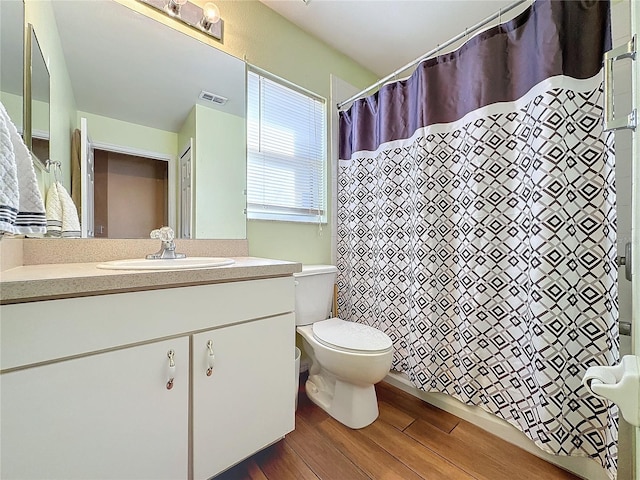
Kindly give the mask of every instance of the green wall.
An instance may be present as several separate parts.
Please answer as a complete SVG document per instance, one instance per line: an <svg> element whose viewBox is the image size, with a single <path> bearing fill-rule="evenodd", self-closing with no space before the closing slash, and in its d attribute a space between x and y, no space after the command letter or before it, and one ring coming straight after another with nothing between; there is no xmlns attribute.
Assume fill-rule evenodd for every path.
<svg viewBox="0 0 640 480"><path fill-rule="evenodd" d="M357 87L363 88L378 80L375 75L346 56L296 26L257 0L216 0L224 22L224 38L222 44L207 36L194 31L183 25L131 0L117 0L122 3L166 23L234 56L313 92L327 100L327 111L330 111L331 81L332 74ZM331 259L331 225L301 224L297 223L251 220L246 223L250 254L255 256L297 261L305 263L329 263ZM330 160L332 149L330 130L328 121L327 150ZM203 5L208 0L193 0L195 4ZM330 184L327 199L333 198ZM327 217L331 218L331 204Z"/></svg>
<svg viewBox="0 0 640 480"><path fill-rule="evenodd" d="M37 132L38 133L48 134L50 130L50 117L51 119L49 103L37 100L32 100L32 133L35 137Z"/></svg>
<svg viewBox="0 0 640 480"><path fill-rule="evenodd" d="M139 125L82 111L77 111L77 125L80 125L80 118L86 118L88 129L92 142L128 147L132 149L166 155L172 158L176 156L178 141L178 134L176 133Z"/></svg>
<svg viewBox="0 0 640 480"><path fill-rule="evenodd" d="M22 120L23 101L23 97L18 95L2 91L0 91L0 100L4 106L9 116L19 132L22 132L22 125L21 121L17 121L16 119Z"/></svg>
<svg viewBox="0 0 640 480"><path fill-rule="evenodd" d="M365 87L378 80L375 75L336 50L302 30L257 0L249 1L217 1L224 23L224 44L221 48L229 53L269 72L290 81L327 99L327 111L330 112L331 84L331 74L359 87ZM247 224L247 235L251 255L255 256L299 261L305 263L329 263L331 259L331 225L301 224L297 223L250 220ZM328 159L332 158L331 137L328 123L327 145ZM327 199L333 198L330 184ZM326 218L331 218L331 204ZM329 173L326 178L332 179Z"/></svg>
<svg viewBox="0 0 640 480"><path fill-rule="evenodd" d="M358 87L365 87L378 79L375 75L336 50L303 31L257 0L236 1L232 0L217 0L224 23L224 40L222 44L163 16L149 7L133 0L117 0L134 9L171 24L213 46L324 97L329 111L332 74ZM25 18L34 24L37 34L46 48L42 48L53 79L51 87L52 131L52 136L58 140L51 145L51 158L62 161L64 184L69 187L70 170L66 152L70 151L70 133L77 125L76 106L61 48L50 0L26 0ZM253 220L247 222L246 230L251 255L313 263L329 263L331 256L331 226L282 222L273 222ZM331 136L327 135L327 151L331 159ZM173 152L182 147L180 138L176 138ZM332 199L331 185L326 198ZM205 0L195 0L196 3L204 4ZM150 149L158 152L158 145ZM331 218L331 204L327 217Z"/></svg>
<svg viewBox="0 0 640 480"><path fill-rule="evenodd" d="M246 184L246 137L245 118L196 104L195 109L195 154L192 173L195 186L194 219L194 228L195 238L219 238L230 239L245 238L245 214L246 198L243 192Z"/></svg>
<svg viewBox="0 0 640 480"><path fill-rule="evenodd" d="M60 161L62 165L62 181L66 188L70 190L70 161L69 156L71 141L71 133L75 127L76 115L76 105L70 81L50 0L25 0L25 21L33 25L51 78L50 87L50 108L52 112L50 126L50 159ZM39 184L47 188L51 181L51 175L41 170L36 170Z"/></svg>

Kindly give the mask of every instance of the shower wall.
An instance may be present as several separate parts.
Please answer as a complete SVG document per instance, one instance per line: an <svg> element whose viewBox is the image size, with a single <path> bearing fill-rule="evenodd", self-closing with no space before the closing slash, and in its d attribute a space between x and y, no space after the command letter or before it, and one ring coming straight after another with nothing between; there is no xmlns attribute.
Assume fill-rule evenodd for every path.
<svg viewBox="0 0 640 480"><path fill-rule="evenodd" d="M623 257L625 244L631 241L632 217L632 137L631 130L621 130L615 132L617 210L618 226L618 255ZM618 63L614 70L616 116L628 115L632 108L632 94L631 90L632 64L630 60L625 60ZM612 1L612 33L614 48L629 41L631 37L630 13L630 0ZM633 437L633 428L621 418L619 433L619 453L618 476L620 480L633 478L632 451ZM632 282L625 280L623 268L619 272L619 308L621 324L632 323ZM621 335L620 356L631 354L632 335Z"/></svg>
<svg viewBox="0 0 640 480"><path fill-rule="evenodd" d="M616 167L617 210L618 218L618 256L624 256L624 245L631 241L631 223L632 215L631 211L632 189L632 139L631 130L615 131ZM631 89L632 65L630 60L624 60L617 63L614 70L616 116L625 116L631 111L632 99ZM631 37L630 20L630 5L629 0L612 2L612 28L614 47L621 45L629 41ZM631 309L631 283L625 279L621 268L619 286L620 316L620 323L630 323L632 318ZM621 336L621 355L630 354L631 342L631 336Z"/></svg>

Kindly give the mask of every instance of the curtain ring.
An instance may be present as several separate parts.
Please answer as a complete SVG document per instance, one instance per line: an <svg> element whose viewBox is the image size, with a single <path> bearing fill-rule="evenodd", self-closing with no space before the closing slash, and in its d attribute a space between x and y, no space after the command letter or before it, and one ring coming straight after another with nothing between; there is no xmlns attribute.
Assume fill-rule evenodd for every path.
<svg viewBox="0 0 640 480"><path fill-rule="evenodd" d="M501 8L499 8L499 24L500 26L502 22L501 17Z"/></svg>

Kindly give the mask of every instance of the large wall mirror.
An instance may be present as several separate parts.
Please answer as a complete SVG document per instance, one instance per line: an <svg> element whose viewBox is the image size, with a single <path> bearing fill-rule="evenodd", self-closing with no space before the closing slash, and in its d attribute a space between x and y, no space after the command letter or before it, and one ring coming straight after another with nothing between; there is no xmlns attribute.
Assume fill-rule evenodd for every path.
<svg viewBox="0 0 640 480"><path fill-rule="evenodd" d="M113 0L76 1L72 0L44 1L27 3L27 22L34 9L48 9L53 15L36 15L41 19L50 17L53 24L46 27L36 24L36 30L47 28L46 40L51 39L53 30L62 50L56 61L55 45L43 45L45 52L51 52L51 82L59 84L52 94L52 145L59 130L68 136L69 151L52 150L70 179L81 164L92 166L94 172L80 177L84 188L93 192L93 208L82 200L81 219L93 214L93 223L86 236L113 238L147 238L151 229L170 224L181 238L246 238L246 134L245 103L246 75L244 62ZM64 90L65 81L71 95L59 96L56 90Z"/></svg>
<svg viewBox="0 0 640 480"><path fill-rule="evenodd" d="M10 118L22 136L25 143L32 153L34 162L45 168L49 156L50 116L50 77L34 26L30 23L25 25L24 14L24 3L20 1L0 1L0 99Z"/></svg>
<svg viewBox="0 0 640 480"><path fill-rule="evenodd" d="M23 121L24 59L23 55L24 49L24 5L22 1L0 1L0 100L19 132L23 132Z"/></svg>
<svg viewBox="0 0 640 480"><path fill-rule="evenodd" d="M50 157L49 151L50 125L50 75L33 25L29 23L26 30L25 43L25 79L24 102L24 142L32 153L33 161L38 162L45 168Z"/></svg>

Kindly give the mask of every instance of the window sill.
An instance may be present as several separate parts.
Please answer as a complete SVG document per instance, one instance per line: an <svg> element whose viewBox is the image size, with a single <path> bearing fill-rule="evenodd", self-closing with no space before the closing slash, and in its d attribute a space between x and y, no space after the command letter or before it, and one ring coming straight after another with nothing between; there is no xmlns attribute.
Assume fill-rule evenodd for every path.
<svg viewBox="0 0 640 480"><path fill-rule="evenodd" d="M267 218L247 218L247 222L259 222L280 223L284 223L304 225L311 225L315 226L320 225L324 226L328 225L328 221L324 220L319 222L317 221L307 221L287 219Z"/></svg>

